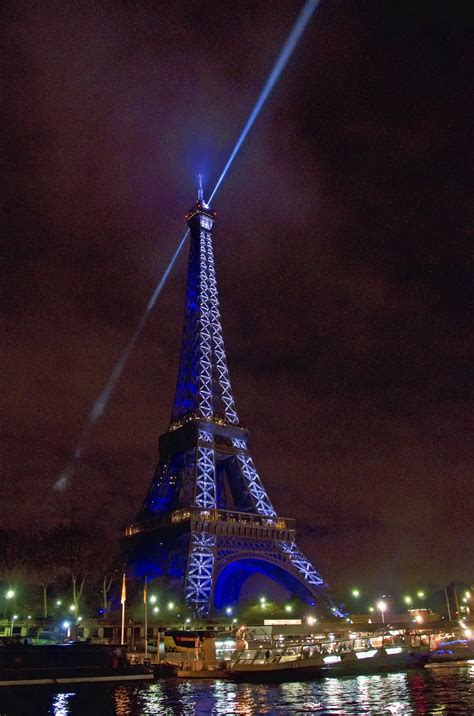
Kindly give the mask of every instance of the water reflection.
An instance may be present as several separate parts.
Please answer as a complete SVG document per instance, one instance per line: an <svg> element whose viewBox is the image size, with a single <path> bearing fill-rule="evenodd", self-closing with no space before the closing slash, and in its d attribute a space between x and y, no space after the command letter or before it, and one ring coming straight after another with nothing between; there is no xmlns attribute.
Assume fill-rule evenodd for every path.
<svg viewBox="0 0 474 716"><path fill-rule="evenodd" d="M278 686L265 686L238 684L228 681L198 680L182 681L171 679L144 684L100 685L85 685L74 689L0 689L0 716L109 716L254 716L258 715L281 716L316 713L322 716L370 716L375 715L402 716L474 716L474 663L438 665L414 672L323 679L306 683L291 683Z"/></svg>
<svg viewBox="0 0 474 716"><path fill-rule="evenodd" d="M70 714L69 703L71 699L74 695L74 693L59 693L54 696L51 710L52 716L67 716Z"/></svg>
<svg viewBox="0 0 474 716"><path fill-rule="evenodd" d="M252 687L248 685L237 685L232 682L224 681L220 682L216 681L213 686L213 691L215 702L215 706L214 711L210 712L219 716L235 715L236 716L253 716L257 711L257 704L260 699L258 695L261 687ZM257 713L267 713L264 703Z"/></svg>
<svg viewBox="0 0 474 716"><path fill-rule="evenodd" d="M121 685L115 688L114 692L115 708L115 712L116 716L127 716L131 713L132 699L132 695L128 687Z"/></svg>

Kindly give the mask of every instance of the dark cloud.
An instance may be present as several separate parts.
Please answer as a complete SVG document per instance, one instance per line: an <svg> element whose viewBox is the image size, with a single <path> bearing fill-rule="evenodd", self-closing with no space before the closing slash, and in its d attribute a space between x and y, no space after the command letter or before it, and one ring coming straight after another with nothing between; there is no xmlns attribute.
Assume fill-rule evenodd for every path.
<svg viewBox="0 0 474 716"><path fill-rule="evenodd" d="M301 519L301 542L322 572L335 584L364 581L380 587L395 580L468 578L473 558L472 441L468 427L472 416L472 249L467 230L467 46L462 9L435 4L323 2L216 198L216 255L226 346L240 418L252 430L254 458L279 512ZM48 504L48 516L69 508L103 524L124 524L138 511L156 465L158 436L168 425L179 353L186 260L181 256L90 444L70 489L60 496L49 488L72 455L92 405L134 328L182 233L185 213L194 197L193 176L204 167L210 186L217 177L299 9L300 3L120 2L68 4L52 2L8 4L5 11L7 89L5 187L7 242L1 253L6 291L1 390L5 473L0 501L3 520L29 522Z"/></svg>

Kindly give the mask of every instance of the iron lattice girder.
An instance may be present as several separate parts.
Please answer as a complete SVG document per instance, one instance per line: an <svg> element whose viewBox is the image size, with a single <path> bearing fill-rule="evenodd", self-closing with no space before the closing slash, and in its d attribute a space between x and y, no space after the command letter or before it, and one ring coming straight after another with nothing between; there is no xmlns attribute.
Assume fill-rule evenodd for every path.
<svg viewBox="0 0 474 716"><path fill-rule="evenodd" d="M216 489L215 468L214 451L212 448L212 434L203 430L199 430L199 443L197 449L196 472L196 484L195 505L204 509L216 509Z"/></svg>
<svg viewBox="0 0 474 716"><path fill-rule="evenodd" d="M199 615L203 615L208 614L212 590L216 540L215 536L204 533L192 533L191 538L185 580L185 598L187 603L193 606L196 611Z"/></svg>
<svg viewBox="0 0 474 716"><path fill-rule="evenodd" d="M177 385L172 415L172 425L180 424L187 416L210 419L217 416L230 424L237 425L238 421L229 376L222 332L211 232L212 222L208 216L207 229L200 225L200 214L196 213L190 222L191 234L183 339Z"/></svg>
<svg viewBox="0 0 474 716"><path fill-rule="evenodd" d="M328 587L322 578L298 548L294 541L282 541L274 540L270 542L258 538L238 537L227 535L217 535L199 531L192 531L191 536L185 584L185 595L187 603L195 609L202 617L209 613L211 602L211 596L216 577L228 564L249 559L266 562L287 572L303 584L307 590L316 599L321 599L321 588Z"/></svg>

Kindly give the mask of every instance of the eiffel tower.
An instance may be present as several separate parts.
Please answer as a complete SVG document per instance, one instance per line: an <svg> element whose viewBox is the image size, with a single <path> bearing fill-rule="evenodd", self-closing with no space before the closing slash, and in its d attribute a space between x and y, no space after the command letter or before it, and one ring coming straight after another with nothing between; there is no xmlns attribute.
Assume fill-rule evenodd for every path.
<svg viewBox="0 0 474 716"><path fill-rule="evenodd" d="M296 545L294 520L278 515L262 483L249 450L249 432L240 425L232 393L222 332L213 250L212 231L216 217L214 210L204 202L201 177L198 200L186 216L190 232L190 243L183 336L177 384L169 429L159 439L159 463L147 496L135 523L125 530L131 542L130 560L137 576L165 576L183 596L188 606L200 617L238 601L240 590L247 578L256 573L265 575L310 604L319 603L339 615L339 610L331 602L325 581Z"/></svg>

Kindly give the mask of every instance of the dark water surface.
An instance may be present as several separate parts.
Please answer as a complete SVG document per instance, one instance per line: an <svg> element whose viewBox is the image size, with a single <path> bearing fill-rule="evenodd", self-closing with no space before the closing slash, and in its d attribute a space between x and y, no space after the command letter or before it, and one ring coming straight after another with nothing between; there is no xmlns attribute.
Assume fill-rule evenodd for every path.
<svg viewBox="0 0 474 716"><path fill-rule="evenodd" d="M367 715L390 714L398 716L438 715L447 716L474 716L474 661L461 664L436 665L420 671L342 678L327 678L311 682L266 686L235 684L229 681L165 680L139 685L83 685L79 687L58 689L46 687L0 689L0 716L145 716L158 714L168 716L240 716L300 714L339 715Z"/></svg>

